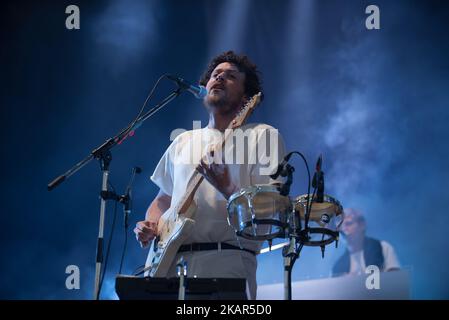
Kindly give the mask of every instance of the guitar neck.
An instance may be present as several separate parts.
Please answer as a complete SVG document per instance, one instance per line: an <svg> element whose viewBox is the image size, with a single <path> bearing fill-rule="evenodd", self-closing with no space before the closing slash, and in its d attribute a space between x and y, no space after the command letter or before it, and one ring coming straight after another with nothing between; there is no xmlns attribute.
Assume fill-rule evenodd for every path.
<svg viewBox="0 0 449 320"><path fill-rule="evenodd" d="M186 191L183 197L179 203L178 209L177 211L181 213L185 213L189 207L198 188L202 182L204 178L199 172L195 169L192 174L187 186ZM217 146L211 150L215 154L217 154L217 151L222 150L225 145L226 141L231 134L232 130L226 130L224 138L221 144L217 144ZM201 160L205 161L207 157L207 154ZM230 129L231 125L227 128Z"/></svg>

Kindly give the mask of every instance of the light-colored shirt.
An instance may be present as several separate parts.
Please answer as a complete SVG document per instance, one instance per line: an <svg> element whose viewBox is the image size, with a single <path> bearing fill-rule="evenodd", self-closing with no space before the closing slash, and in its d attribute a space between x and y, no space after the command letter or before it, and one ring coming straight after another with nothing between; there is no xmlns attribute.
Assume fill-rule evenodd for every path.
<svg viewBox="0 0 449 320"><path fill-rule="evenodd" d="M381 241L382 252L384 259L384 263L383 267L381 271L388 271L392 269L400 269L400 264L394 249L391 244L385 241ZM365 273L366 267L364 256L364 250L360 250L360 251L350 254L350 274L360 274Z"/></svg>
<svg viewBox="0 0 449 320"><path fill-rule="evenodd" d="M224 150L225 160L228 165L231 180L239 188L243 188L257 184L271 184L282 180L273 181L268 175L275 171L285 155L285 147L282 138L273 127L265 124L247 124L239 128L247 135L247 142L240 148L241 144L237 142L238 138L232 144L227 142ZM165 193L171 196L171 206L176 205L184 194L190 178L198 164L201 157L209 151L212 145L216 144L221 136L220 131L208 128L204 128L185 132L177 136L163 155L150 179ZM193 198L197 205L197 209L193 217L195 224L193 230L184 244L196 243L223 242L248 249L259 253L262 242L242 238L238 239L232 226L228 225L227 201L222 194L204 178ZM251 297L255 299L256 285L256 270L257 264L255 256L245 251L224 250L220 253L214 252L197 252L183 254L184 259L188 260L188 276L207 277L247 277ZM222 158L221 153L215 154L216 159ZM171 218L164 214L160 219L167 219ZM255 156L259 154L266 157ZM172 274L174 269L172 264Z"/></svg>

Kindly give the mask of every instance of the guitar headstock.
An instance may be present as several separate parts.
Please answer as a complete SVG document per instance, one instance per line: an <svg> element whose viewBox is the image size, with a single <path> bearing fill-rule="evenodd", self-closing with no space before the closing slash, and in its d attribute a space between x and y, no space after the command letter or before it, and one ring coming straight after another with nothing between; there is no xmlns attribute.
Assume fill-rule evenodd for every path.
<svg viewBox="0 0 449 320"><path fill-rule="evenodd" d="M251 97L251 98L239 112L230 124L228 128L230 129L234 129L239 127L243 125L247 119L251 114L260 102L261 101L262 93L260 92Z"/></svg>

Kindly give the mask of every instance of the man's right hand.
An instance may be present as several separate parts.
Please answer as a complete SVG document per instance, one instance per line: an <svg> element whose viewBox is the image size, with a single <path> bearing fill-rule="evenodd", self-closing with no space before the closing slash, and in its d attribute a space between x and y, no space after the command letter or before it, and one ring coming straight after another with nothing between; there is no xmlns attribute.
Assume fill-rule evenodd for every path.
<svg viewBox="0 0 449 320"><path fill-rule="evenodd" d="M136 238L140 243L142 247L146 247L149 245L150 241L154 239L157 235L157 223L146 220L142 221L137 222L136 227L134 230L135 235L136 233Z"/></svg>

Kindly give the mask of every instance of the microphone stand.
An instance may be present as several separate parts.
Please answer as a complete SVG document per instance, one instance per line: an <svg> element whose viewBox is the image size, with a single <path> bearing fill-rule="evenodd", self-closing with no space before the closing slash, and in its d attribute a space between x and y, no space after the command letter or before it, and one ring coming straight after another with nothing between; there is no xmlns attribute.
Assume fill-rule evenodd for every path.
<svg viewBox="0 0 449 320"><path fill-rule="evenodd" d="M132 132L140 127L143 123L146 120L173 100L179 96L184 89L179 87L146 113L137 119L117 134L92 151L89 155L75 165L63 174L56 178L46 186L49 192L51 191L94 159L98 159L99 160L102 173L102 184L101 193L104 194L108 192L109 168L112 158L111 149L126 139ZM101 197L100 207L99 228L97 241L95 279L94 292L93 296L95 300L99 300L100 286L100 278L103 261L103 251L104 225L106 205L106 199Z"/></svg>

